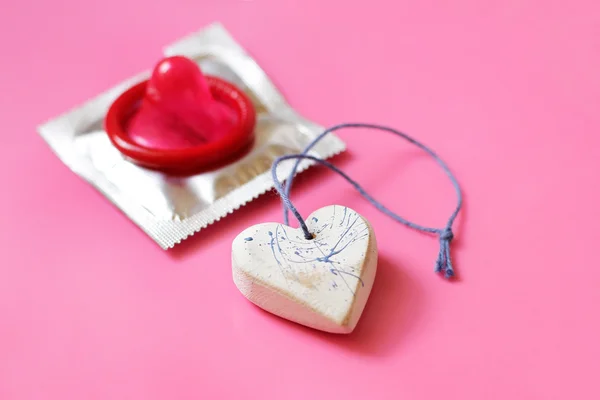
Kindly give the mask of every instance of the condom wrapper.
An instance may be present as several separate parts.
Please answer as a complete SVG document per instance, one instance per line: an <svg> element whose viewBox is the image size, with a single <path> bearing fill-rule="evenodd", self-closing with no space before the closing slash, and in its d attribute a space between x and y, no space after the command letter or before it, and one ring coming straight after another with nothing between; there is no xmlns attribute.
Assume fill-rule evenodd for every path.
<svg viewBox="0 0 600 400"><path fill-rule="evenodd" d="M215 23L164 48L164 56L182 55L195 60L204 72L224 79L243 90L251 100L256 111L255 139L251 149L241 158L211 171L188 176L177 176L141 167L127 160L111 143L104 129L104 118L111 104L121 93L150 76L150 71L145 71L119 84L67 113L45 123L38 128L39 133L61 160L76 174L91 184L164 249L168 249L214 222L224 217L273 188L270 168L276 158L283 155L299 153L323 130L322 126L301 116L290 106L260 67L228 33L220 24ZM336 136L330 135L311 150L310 154L323 159L329 158L345 150L345 144ZM285 163L277 171L279 179L284 180L292 170L294 163ZM312 160L305 160L299 166L298 173L315 164Z"/></svg>

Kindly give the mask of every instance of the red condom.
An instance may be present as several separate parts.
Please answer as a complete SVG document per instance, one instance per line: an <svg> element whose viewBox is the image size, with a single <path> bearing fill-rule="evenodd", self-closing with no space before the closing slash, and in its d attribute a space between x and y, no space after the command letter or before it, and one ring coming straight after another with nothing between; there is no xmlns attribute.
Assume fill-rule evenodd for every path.
<svg viewBox="0 0 600 400"><path fill-rule="evenodd" d="M117 98L108 111L105 122L105 127L111 141L120 152L133 162L142 166L175 174L197 172L231 162L249 148L254 138L255 112L253 105L244 92L230 83L219 78L203 75L199 67L193 60L180 56L173 56L161 60L156 66L150 79L134 86Z"/></svg>

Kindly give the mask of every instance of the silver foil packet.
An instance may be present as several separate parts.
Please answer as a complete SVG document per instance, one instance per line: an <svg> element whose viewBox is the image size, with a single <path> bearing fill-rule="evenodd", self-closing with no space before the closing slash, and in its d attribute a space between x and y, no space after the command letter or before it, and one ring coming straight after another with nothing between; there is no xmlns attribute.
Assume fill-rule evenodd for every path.
<svg viewBox="0 0 600 400"><path fill-rule="evenodd" d="M273 188L270 169L275 158L287 154L300 153L309 142L323 131L323 127L300 116L285 100L261 68L228 33L218 22L163 49L165 56L182 55L196 60L204 73L217 76L229 81L245 92L253 102L256 112L255 141L252 149L242 158L220 169L187 177L178 177L143 168L126 160L110 141L104 129L104 117L111 104L121 93L137 83L149 78L151 70L146 71L125 81L65 114L45 123L38 128L39 133L57 155L71 170L94 186L164 249L171 247ZM329 135L310 151L312 155L325 159L345 150L345 145L337 136ZM287 163L278 168L279 179L285 179L291 171L293 163ZM302 162L298 171L302 171L314 163L308 160Z"/></svg>

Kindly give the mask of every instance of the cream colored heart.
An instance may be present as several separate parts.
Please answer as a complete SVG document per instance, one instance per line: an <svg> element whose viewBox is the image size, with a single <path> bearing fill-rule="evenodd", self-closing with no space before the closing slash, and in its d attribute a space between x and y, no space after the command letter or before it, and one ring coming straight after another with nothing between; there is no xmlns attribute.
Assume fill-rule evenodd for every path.
<svg viewBox="0 0 600 400"><path fill-rule="evenodd" d="M305 239L302 230L275 223L265 223L253 226L245 230L236 237L232 245L232 258L233 280L240 291L248 300L267 311L284 318L320 330L335 333L349 333L353 331L362 313L370 293L376 273L378 253L375 235L368 221L356 212L346 207L334 205L322 208L310 215L306 222L310 232L314 234L314 240Z"/></svg>

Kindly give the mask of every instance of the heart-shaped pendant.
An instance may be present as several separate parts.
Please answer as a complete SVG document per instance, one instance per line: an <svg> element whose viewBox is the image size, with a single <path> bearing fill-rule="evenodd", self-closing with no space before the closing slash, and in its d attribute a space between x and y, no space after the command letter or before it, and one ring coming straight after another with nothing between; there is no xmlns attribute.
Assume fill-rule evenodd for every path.
<svg viewBox="0 0 600 400"><path fill-rule="evenodd" d="M284 318L315 329L333 333L349 333L353 331L362 313L370 293L376 273L378 253L375 235L368 221L356 212L346 207L334 205L319 209L309 216L306 223L315 238L306 240L301 230L276 223L267 223L256 225L245 230L236 237L232 245L232 258L233 280L240 291L248 300L267 311Z"/></svg>

